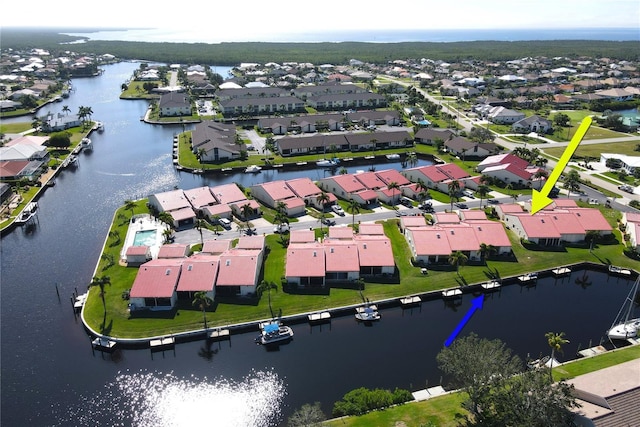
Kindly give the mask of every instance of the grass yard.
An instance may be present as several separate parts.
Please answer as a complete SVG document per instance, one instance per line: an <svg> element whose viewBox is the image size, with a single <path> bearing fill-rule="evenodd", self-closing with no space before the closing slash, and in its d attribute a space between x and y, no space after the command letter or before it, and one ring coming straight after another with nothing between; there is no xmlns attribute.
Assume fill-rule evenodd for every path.
<svg viewBox="0 0 640 427"><path fill-rule="evenodd" d="M607 352L597 356L587 358L579 359L573 362L567 363L554 369L553 374L554 380L558 381L573 378L577 376L636 359L640 359L640 346L637 345L613 351Z"/></svg>
<svg viewBox="0 0 640 427"><path fill-rule="evenodd" d="M573 158L583 158L588 157L600 160L600 154L604 152L607 153L613 153L636 156L640 153L635 150L636 145L640 143L640 138L637 139L623 142L611 142L596 144L580 144L574 154ZM565 150L565 147L555 147L551 148L545 148L544 152L559 158ZM625 136L624 134L620 134L617 136Z"/></svg>

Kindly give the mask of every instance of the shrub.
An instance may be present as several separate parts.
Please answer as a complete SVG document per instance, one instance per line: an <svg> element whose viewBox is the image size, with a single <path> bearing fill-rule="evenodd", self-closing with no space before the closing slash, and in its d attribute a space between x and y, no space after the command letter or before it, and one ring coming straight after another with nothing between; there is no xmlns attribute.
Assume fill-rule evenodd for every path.
<svg viewBox="0 0 640 427"><path fill-rule="evenodd" d="M407 390L397 388L392 392L388 390L380 389L374 389L372 390L362 387L346 393L342 400L335 402L332 412L333 416L360 415L373 410L389 407L394 404L400 404L413 399L411 393Z"/></svg>

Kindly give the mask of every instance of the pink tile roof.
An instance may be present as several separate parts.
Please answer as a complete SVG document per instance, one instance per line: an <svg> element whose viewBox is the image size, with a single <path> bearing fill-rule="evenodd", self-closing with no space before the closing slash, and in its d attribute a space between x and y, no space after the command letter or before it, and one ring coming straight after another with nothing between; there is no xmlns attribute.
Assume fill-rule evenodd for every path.
<svg viewBox="0 0 640 427"><path fill-rule="evenodd" d="M209 205L213 205L218 203L211 193L209 187L203 187L187 190L184 191L185 196L192 206L192 207L196 209Z"/></svg>
<svg viewBox="0 0 640 427"><path fill-rule="evenodd" d="M640 213L636 213L628 212L624 215L626 216L626 221L629 222L640 222Z"/></svg>
<svg viewBox="0 0 640 427"><path fill-rule="evenodd" d="M470 224L475 233L478 242L493 246L497 248L500 247L511 247L511 243L505 229L503 224L499 222L486 220L487 221L475 221Z"/></svg>
<svg viewBox="0 0 640 427"><path fill-rule="evenodd" d="M297 244L290 244L287 250L285 274L286 277L325 277L325 253L324 246L318 243L299 243Z"/></svg>
<svg viewBox="0 0 640 427"><path fill-rule="evenodd" d="M505 214L510 213L519 213L523 212L523 209L521 205L516 203L512 203L508 204L501 204L495 207L495 209L500 210Z"/></svg>
<svg viewBox="0 0 640 427"><path fill-rule="evenodd" d="M377 193L373 190L363 190L351 194L358 197L364 201L369 201L376 200L377 198Z"/></svg>
<svg viewBox="0 0 640 427"><path fill-rule="evenodd" d="M443 223L441 224L450 223L457 223L461 222L459 217L456 213L448 212L450 213L438 212L440 213L435 213L433 216L435 220L436 223Z"/></svg>
<svg viewBox="0 0 640 427"><path fill-rule="evenodd" d="M229 202L229 206L236 206L240 210L243 206L248 204L252 209L256 210L260 208L260 204L254 199L245 199L230 203Z"/></svg>
<svg viewBox="0 0 640 427"><path fill-rule="evenodd" d="M305 177L286 181L286 183L294 193L298 196L303 198L317 195L323 192L318 187L309 177Z"/></svg>
<svg viewBox="0 0 640 427"><path fill-rule="evenodd" d="M436 183L444 181L450 178L434 164L429 166L423 166L415 169L424 175L429 180Z"/></svg>
<svg viewBox="0 0 640 427"><path fill-rule="evenodd" d="M477 239L475 232L472 228L464 224L458 225L449 225L440 227L445 233L452 251L478 251L480 242Z"/></svg>
<svg viewBox="0 0 640 427"><path fill-rule="evenodd" d="M588 231L592 230L597 231L611 231L612 227L604 217L599 209L593 208L573 208L568 210L575 215L578 221L584 229Z"/></svg>
<svg viewBox="0 0 640 427"><path fill-rule="evenodd" d="M252 236L241 236L238 241L235 247L237 249L251 249L260 250L264 249L265 245L265 236L261 235L254 235Z"/></svg>
<svg viewBox="0 0 640 427"><path fill-rule="evenodd" d="M232 245L232 241L230 240L220 239L222 240L205 240L201 251L202 253L218 255L226 251L227 250L231 249Z"/></svg>
<svg viewBox="0 0 640 427"><path fill-rule="evenodd" d="M160 247L158 254L158 258L184 258L188 255L189 246L185 244L180 244L177 243L173 244L167 244Z"/></svg>
<svg viewBox="0 0 640 427"><path fill-rule="evenodd" d="M554 208L566 208L577 207L577 203L573 199L563 198L558 198L560 199L555 199L551 205L548 205Z"/></svg>
<svg viewBox="0 0 640 427"><path fill-rule="evenodd" d="M216 215L223 217L229 216L230 215L232 211L230 207L226 204L216 204L218 205L208 206L204 209L208 214L208 215L212 217Z"/></svg>
<svg viewBox="0 0 640 427"><path fill-rule="evenodd" d="M199 254L184 260L180 276L177 287L177 291L185 291L194 292L201 291L208 292L213 291L217 276L219 264L219 256L205 255Z"/></svg>
<svg viewBox="0 0 640 427"><path fill-rule="evenodd" d="M256 187L261 187L268 194L270 198L276 201L279 201L292 198L296 198L295 193L291 189L285 182L284 180L280 180L276 181L266 182L261 184L257 184Z"/></svg>
<svg viewBox="0 0 640 427"><path fill-rule="evenodd" d="M329 238L334 239L353 239L354 236L353 229L349 227L330 227L329 230Z"/></svg>
<svg viewBox="0 0 640 427"><path fill-rule="evenodd" d="M426 227L427 225L425 218L422 216L405 216L400 219L402 229L409 227Z"/></svg>
<svg viewBox="0 0 640 427"><path fill-rule="evenodd" d="M298 197L295 197L286 199L279 200L284 203L288 209L292 209L300 207L305 206L305 204L304 199Z"/></svg>
<svg viewBox="0 0 640 427"><path fill-rule="evenodd" d="M351 174L347 174L343 175L337 175L330 178L347 193L352 193L360 191L365 190L364 185Z"/></svg>
<svg viewBox="0 0 640 427"><path fill-rule="evenodd" d="M359 266L369 267L386 266L394 266L395 264L390 240L385 236L356 236L355 240L358 248Z"/></svg>
<svg viewBox="0 0 640 427"><path fill-rule="evenodd" d="M385 185L387 185L392 182L396 182L399 186L408 185L412 183L403 175L396 169L388 169L383 171L375 172L379 179L383 181Z"/></svg>
<svg viewBox="0 0 640 427"><path fill-rule="evenodd" d="M150 250L149 246L145 246L143 245L141 246L130 246L126 251L125 255L128 256L137 256L146 255L149 251Z"/></svg>
<svg viewBox="0 0 640 427"><path fill-rule="evenodd" d="M177 285L180 275L182 259L156 259L141 265L132 286L130 293L130 298L168 298L172 297Z"/></svg>
<svg viewBox="0 0 640 427"><path fill-rule="evenodd" d="M374 190L381 188L386 188L387 184L386 184L373 172L365 172L359 173L354 175L357 180L360 181L365 188Z"/></svg>
<svg viewBox="0 0 640 427"><path fill-rule="evenodd" d="M246 196L235 183L231 183L212 187L211 186L210 191L219 202L220 203L231 203L247 199Z"/></svg>
<svg viewBox="0 0 640 427"><path fill-rule="evenodd" d="M291 230L290 233L289 240L291 244L296 243L309 243L315 241L315 235L314 231L310 230Z"/></svg>
<svg viewBox="0 0 640 427"><path fill-rule="evenodd" d="M154 196L158 201L164 211L173 211L185 208L191 209L191 206L186 197L183 190L173 190L170 191L154 194Z"/></svg>
<svg viewBox="0 0 640 427"><path fill-rule="evenodd" d="M461 215L462 215L464 220L466 221L473 220L485 220L487 219L486 214L483 210L477 210L473 209L475 210L465 210L461 211Z"/></svg>
<svg viewBox="0 0 640 427"><path fill-rule="evenodd" d="M173 210L169 212L175 221L179 221L188 219L193 218L197 217L196 216L193 210L190 205L187 207L182 208L174 210Z"/></svg>
<svg viewBox="0 0 640 427"><path fill-rule="evenodd" d="M548 218L554 222L554 224L560 233L564 235L569 234L584 234L587 232L578 220L577 222L574 214L567 212L562 212L554 211L544 215L545 218Z"/></svg>
<svg viewBox="0 0 640 427"><path fill-rule="evenodd" d="M326 266L326 272L359 272L359 266L358 249L356 244L352 242L348 244L341 244L338 242L325 240L324 244L325 248Z"/></svg>
<svg viewBox="0 0 640 427"><path fill-rule="evenodd" d="M382 224L374 223L363 223L359 225L359 234L362 235L384 235L384 228Z"/></svg>
<svg viewBox="0 0 640 427"><path fill-rule="evenodd" d="M560 238L561 234L557 229L553 221L541 214L531 215L528 213L522 213L518 214L512 214L520 220L524 231L529 238Z"/></svg>
<svg viewBox="0 0 640 427"><path fill-rule="evenodd" d="M445 231L439 228L427 227L416 228L409 231L413 239L415 251L418 256L431 255L449 255L453 252L450 245Z"/></svg>
<svg viewBox="0 0 640 427"><path fill-rule="evenodd" d="M258 270L261 266L258 265L261 251L256 250L232 249L220 255L220 266L216 286L255 286Z"/></svg>
<svg viewBox="0 0 640 427"><path fill-rule="evenodd" d="M450 163L446 163L448 164L436 165L437 168L451 179L460 179L465 178L470 176L469 173L456 164Z"/></svg>

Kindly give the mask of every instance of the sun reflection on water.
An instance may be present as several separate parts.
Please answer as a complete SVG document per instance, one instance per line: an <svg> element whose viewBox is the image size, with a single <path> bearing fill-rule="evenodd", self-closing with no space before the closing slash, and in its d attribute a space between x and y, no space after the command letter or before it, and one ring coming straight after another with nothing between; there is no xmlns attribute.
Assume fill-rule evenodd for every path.
<svg viewBox="0 0 640 427"><path fill-rule="evenodd" d="M157 427L207 425L213 425L223 427L266 427L276 425L281 421L281 404L286 392L283 381L273 372L256 371L237 382L225 379L210 380L206 378L180 378L171 373L162 375L157 373L122 373L98 395L83 398L78 407L69 409L58 425L101 426L122 426Z"/></svg>

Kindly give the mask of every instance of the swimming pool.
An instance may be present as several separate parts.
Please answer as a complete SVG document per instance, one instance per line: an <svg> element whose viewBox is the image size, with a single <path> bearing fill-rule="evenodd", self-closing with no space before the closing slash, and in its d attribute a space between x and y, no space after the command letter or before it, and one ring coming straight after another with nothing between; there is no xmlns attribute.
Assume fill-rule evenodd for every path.
<svg viewBox="0 0 640 427"><path fill-rule="evenodd" d="M132 246L154 246L157 241L157 230L154 229L150 230L146 230L136 231L133 242Z"/></svg>

